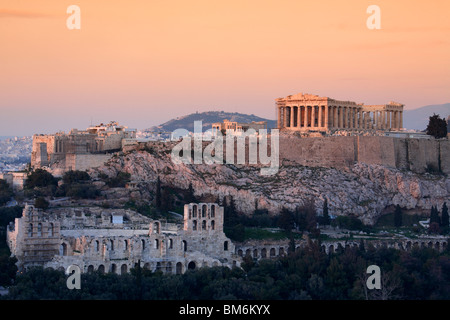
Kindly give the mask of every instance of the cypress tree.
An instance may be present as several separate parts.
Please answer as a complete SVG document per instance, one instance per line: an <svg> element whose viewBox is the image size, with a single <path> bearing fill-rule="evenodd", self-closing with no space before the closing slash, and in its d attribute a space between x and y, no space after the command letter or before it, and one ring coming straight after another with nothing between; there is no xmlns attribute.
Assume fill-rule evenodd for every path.
<svg viewBox="0 0 450 320"><path fill-rule="evenodd" d="M449 227L449 217L448 208L446 204L446 202L445 201L442 207L441 222L441 226L448 229Z"/></svg>
<svg viewBox="0 0 450 320"><path fill-rule="evenodd" d="M395 208L394 217L394 226L398 228L402 226L402 212L400 206L397 204Z"/></svg>

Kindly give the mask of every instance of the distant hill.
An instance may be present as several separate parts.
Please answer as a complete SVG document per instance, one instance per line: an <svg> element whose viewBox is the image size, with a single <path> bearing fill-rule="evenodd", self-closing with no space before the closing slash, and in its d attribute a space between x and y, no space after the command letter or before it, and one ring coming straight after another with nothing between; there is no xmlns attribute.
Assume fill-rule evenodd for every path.
<svg viewBox="0 0 450 320"><path fill-rule="evenodd" d="M194 113L172 119L162 124L148 128L142 131L155 132L173 132L174 130L182 128L192 132L194 129L194 121L202 121L203 131L211 129L212 123L221 122L226 119L237 122L245 123L249 123L253 121L267 121L268 129L276 128L276 120L270 120L262 118L252 114L250 115L234 112L235 113L219 111L207 111L209 112Z"/></svg>
<svg viewBox="0 0 450 320"><path fill-rule="evenodd" d="M403 126L407 129L425 130L428 124L429 119L434 113L439 115L442 118L448 119L447 118L450 114L450 103L438 105L432 105L426 106L411 110L405 110L403 118Z"/></svg>

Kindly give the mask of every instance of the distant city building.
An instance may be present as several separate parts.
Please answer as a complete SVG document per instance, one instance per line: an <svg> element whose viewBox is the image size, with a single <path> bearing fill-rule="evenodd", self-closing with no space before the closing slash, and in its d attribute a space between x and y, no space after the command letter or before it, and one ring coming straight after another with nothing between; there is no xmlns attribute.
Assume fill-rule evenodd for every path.
<svg viewBox="0 0 450 320"><path fill-rule="evenodd" d="M37 134L33 136L33 141L31 159L31 164L32 168L50 167L55 165L63 171L72 170L84 170L101 165L110 158L112 153L121 150L124 144L133 143L136 138L136 130L121 126L116 122L112 121L106 125L102 124L90 127L85 130L72 129L68 134L61 132L49 135Z"/></svg>
<svg viewBox="0 0 450 320"><path fill-rule="evenodd" d="M278 119L278 128L299 131L319 131L342 130L400 130L403 126L403 104L392 102L382 105L366 105L350 101L341 101L326 97L320 97L316 95L299 93L282 98L276 99L276 104Z"/></svg>
<svg viewBox="0 0 450 320"><path fill-rule="evenodd" d="M258 133L260 129L267 129L267 121L261 121L257 122L253 121L250 123L242 123L230 121L226 119L222 122L212 123L212 134L215 136L220 132L224 134L229 130L234 134L238 135L242 133L246 132L250 129L254 130Z"/></svg>

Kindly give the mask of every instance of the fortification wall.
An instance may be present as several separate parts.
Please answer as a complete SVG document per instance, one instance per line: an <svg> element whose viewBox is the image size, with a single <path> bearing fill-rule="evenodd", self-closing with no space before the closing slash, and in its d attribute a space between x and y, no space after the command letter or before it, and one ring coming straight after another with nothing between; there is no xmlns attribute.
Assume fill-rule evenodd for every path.
<svg viewBox="0 0 450 320"><path fill-rule="evenodd" d="M450 140L442 140L386 137L376 136L307 137L297 137L293 135L281 135L280 140L280 157L282 161L292 162L307 166L315 166L344 168L356 162L381 165L400 169L409 170L419 173L440 171L446 174L450 174L450 165L448 160L450 156Z"/></svg>
<svg viewBox="0 0 450 320"><path fill-rule="evenodd" d="M82 171L101 166L112 157L112 154L66 154L66 170L80 170Z"/></svg>

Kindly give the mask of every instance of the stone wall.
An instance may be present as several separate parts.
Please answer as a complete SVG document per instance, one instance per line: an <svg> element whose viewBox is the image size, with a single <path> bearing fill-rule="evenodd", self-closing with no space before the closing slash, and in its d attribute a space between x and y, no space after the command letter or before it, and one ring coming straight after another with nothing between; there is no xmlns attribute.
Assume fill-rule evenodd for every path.
<svg viewBox="0 0 450 320"><path fill-rule="evenodd" d="M280 135L280 160L307 166L313 166L344 168L349 166L356 162L381 165L389 167L413 171L417 173L432 172L442 172L446 174L450 174L450 165L448 161L450 154L450 140L444 140L404 138L369 136L347 136L325 137L297 137L293 135Z"/></svg>
<svg viewBox="0 0 450 320"><path fill-rule="evenodd" d="M83 171L102 166L106 162L112 157L112 154L66 154L66 164L65 166L66 170L79 170Z"/></svg>

